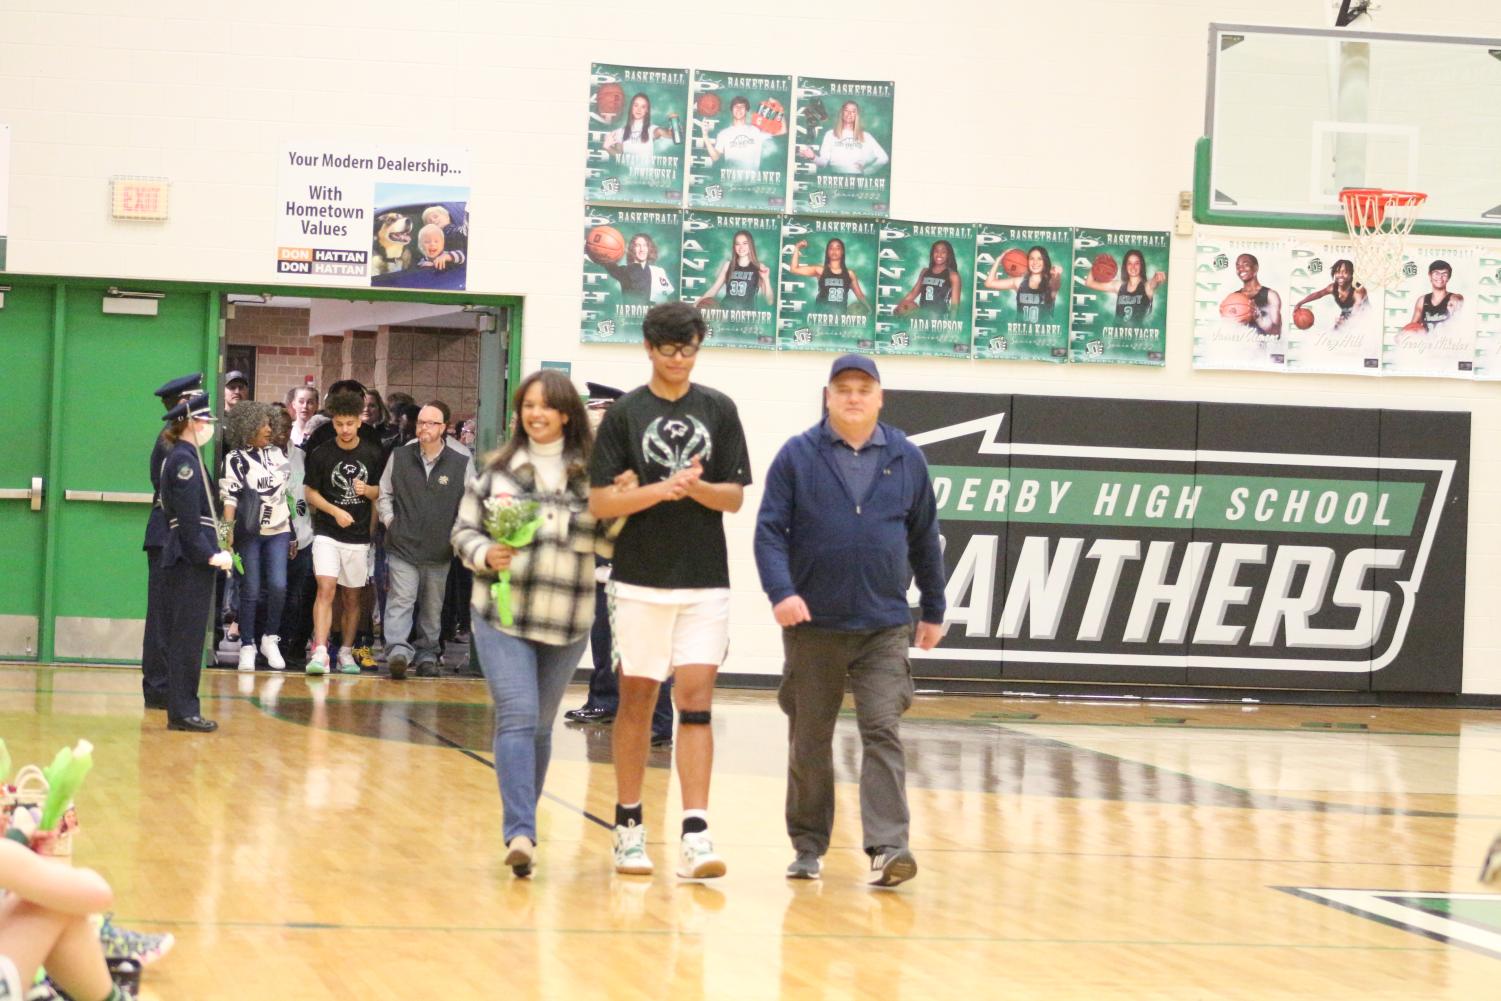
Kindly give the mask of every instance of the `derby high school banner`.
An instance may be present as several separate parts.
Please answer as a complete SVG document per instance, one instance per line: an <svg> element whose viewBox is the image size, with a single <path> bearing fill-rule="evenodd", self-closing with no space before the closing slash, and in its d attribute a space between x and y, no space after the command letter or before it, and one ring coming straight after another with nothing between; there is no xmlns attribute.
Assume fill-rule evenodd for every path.
<svg viewBox="0 0 1501 1001"><path fill-rule="evenodd" d="M883 418L906 431L928 457L946 552L949 633L935 650L914 660L914 673L931 677L1096 681L1276 688L1459 692L1461 685L1469 414L900 391L888 388Z"/></svg>

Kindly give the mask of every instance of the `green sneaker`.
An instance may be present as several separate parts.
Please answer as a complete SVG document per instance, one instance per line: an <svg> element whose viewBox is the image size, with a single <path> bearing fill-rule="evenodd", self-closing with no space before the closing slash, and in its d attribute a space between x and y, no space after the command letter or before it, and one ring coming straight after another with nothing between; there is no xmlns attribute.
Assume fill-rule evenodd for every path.
<svg viewBox="0 0 1501 1001"><path fill-rule="evenodd" d="M329 667L327 650L323 647L318 647L306 662L305 671L307 675L323 675L328 673Z"/></svg>

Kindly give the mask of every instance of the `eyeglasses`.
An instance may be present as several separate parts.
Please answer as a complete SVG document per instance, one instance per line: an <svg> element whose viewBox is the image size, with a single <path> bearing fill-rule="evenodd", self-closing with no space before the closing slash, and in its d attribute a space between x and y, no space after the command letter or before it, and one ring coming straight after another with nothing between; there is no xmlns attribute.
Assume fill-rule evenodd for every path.
<svg viewBox="0 0 1501 1001"><path fill-rule="evenodd" d="M419 420L415 423L419 426L445 426L445 422L441 421L425 421Z"/></svg>
<svg viewBox="0 0 1501 1001"><path fill-rule="evenodd" d="M671 345L655 346L654 350L663 357L670 358L676 357L691 358L697 354L701 345L691 344Z"/></svg>

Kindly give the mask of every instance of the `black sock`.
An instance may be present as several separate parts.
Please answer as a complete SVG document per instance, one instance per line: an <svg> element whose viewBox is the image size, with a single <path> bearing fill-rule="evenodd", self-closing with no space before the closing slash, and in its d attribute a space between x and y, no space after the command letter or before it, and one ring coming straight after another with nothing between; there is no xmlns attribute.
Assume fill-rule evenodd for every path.
<svg viewBox="0 0 1501 1001"><path fill-rule="evenodd" d="M707 821L701 817L694 816L692 817L686 817L682 822L682 833L685 835L693 833L701 833L707 831L708 827Z"/></svg>
<svg viewBox="0 0 1501 1001"><path fill-rule="evenodd" d="M638 826L642 825L643 821L642 805L639 803L632 807L627 807L617 804L615 810L615 825L625 827L634 824Z"/></svg>

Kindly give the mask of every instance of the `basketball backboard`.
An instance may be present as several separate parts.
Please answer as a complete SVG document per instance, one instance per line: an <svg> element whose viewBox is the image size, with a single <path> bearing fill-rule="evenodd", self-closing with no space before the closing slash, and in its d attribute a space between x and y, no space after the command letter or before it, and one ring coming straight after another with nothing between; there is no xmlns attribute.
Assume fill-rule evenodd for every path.
<svg viewBox="0 0 1501 1001"><path fill-rule="evenodd" d="M1206 135L1196 180L1196 215L1203 221L1243 225L1308 225L1325 220L1331 229L1343 228L1338 193L1345 187L1377 187L1427 192L1429 197L1418 232L1497 237L1501 234L1501 40L1240 25L1214 24L1210 27Z"/></svg>

